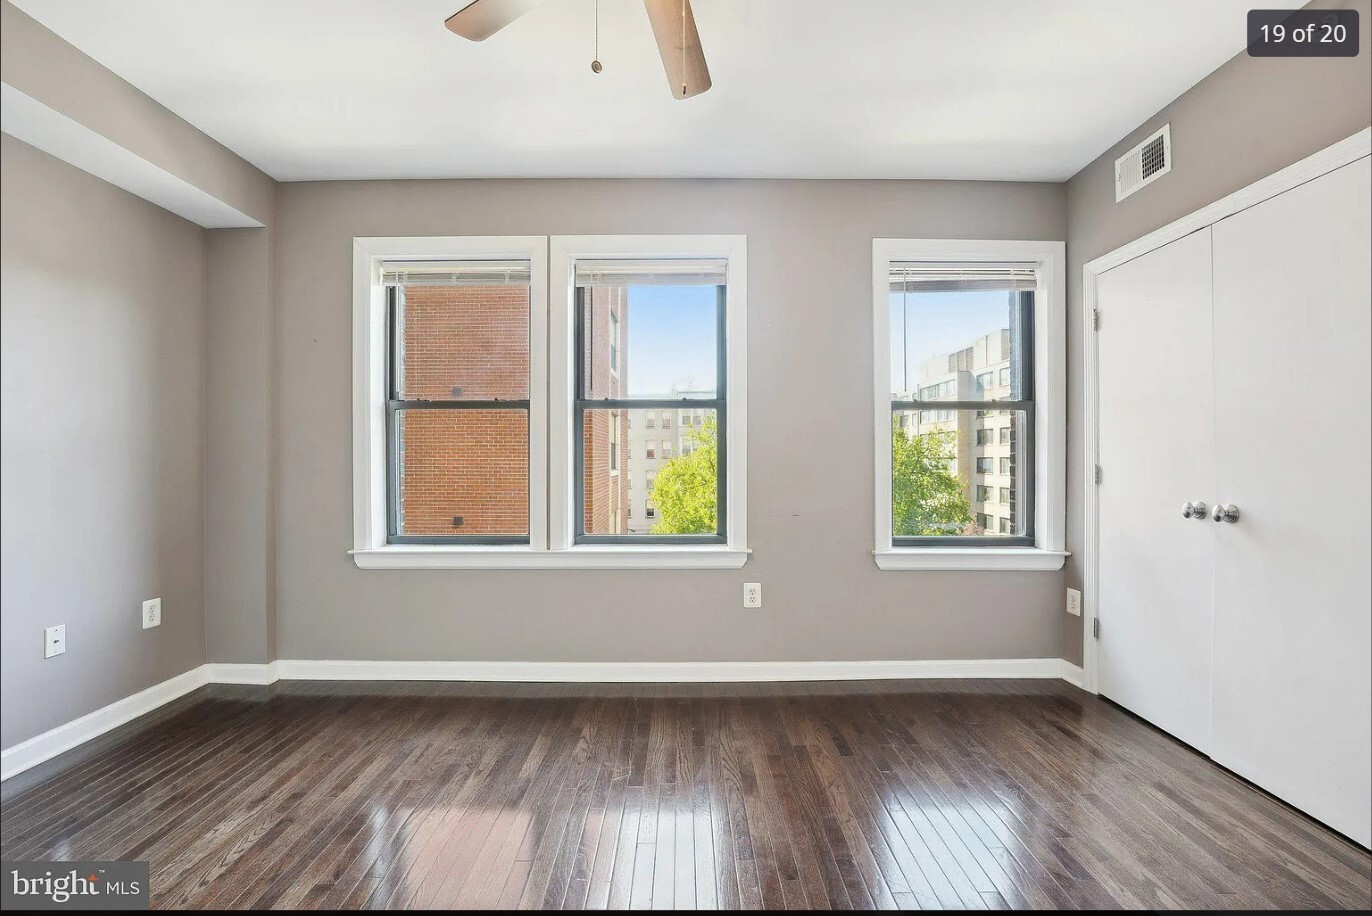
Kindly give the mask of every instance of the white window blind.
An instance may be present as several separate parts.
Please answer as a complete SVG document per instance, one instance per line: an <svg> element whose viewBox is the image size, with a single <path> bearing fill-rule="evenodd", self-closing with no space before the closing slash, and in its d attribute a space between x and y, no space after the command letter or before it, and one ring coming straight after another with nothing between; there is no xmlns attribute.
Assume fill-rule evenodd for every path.
<svg viewBox="0 0 1372 916"><path fill-rule="evenodd" d="M958 262L892 262L890 268L890 292L897 293L975 291L1031 291L1037 288L1036 268L1033 264Z"/></svg>
<svg viewBox="0 0 1372 916"><path fill-rule="evenodd" d="M634 286L717 286L726 284L727 262L723 259L578 259L574 265L575 284L580 287Z"/></svg>
<svg viewBox="0 0 1372 916"><path fill-rule="evenodd" d="M386 261L381 264L382 285L387 286L528 286L531 281L530 261L524 260L477 261Z"/></svg>

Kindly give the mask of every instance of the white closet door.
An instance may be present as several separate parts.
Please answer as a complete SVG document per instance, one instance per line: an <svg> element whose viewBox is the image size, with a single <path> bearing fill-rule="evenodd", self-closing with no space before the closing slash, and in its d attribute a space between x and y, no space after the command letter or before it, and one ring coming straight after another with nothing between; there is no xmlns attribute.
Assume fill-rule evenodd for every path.
<svg viewBox="0 0 1372 916"><path fill-rule="evenodd" d="M1212 397L1211 278L1210 230L1206 228L1102 274L1098 280L1099 333L1099 451L1103 477L1099 492L1099 689L1102 694L1198 749L1209 747L1214 524L1207 518L1183 518L1184 502L1210 502L1214 490Z"/></svg>
<svg viewBox="0 0 1372 916"><path fill-rule="evenodd" d="M1372 553L1372 444L1370 374L1372 370L1372 242L1368 159L1364 158L1214 225L1217 498L1238 508L1239 520L1216 528L1214 734L1211 755L1219 762L1363 844L1372 839L1372 600L1369 596L1369 558Z"/></svg>

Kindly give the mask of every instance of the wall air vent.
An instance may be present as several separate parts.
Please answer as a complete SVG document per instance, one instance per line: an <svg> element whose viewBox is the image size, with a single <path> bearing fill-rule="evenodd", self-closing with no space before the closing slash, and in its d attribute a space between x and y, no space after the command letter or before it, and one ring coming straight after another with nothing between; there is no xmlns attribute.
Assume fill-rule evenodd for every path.
<svg viewBox="0 0 1372 916"><path fill-rule="evenodd" d="M1170 123L1151 135L1115 161L1115 200L1119 202L1170 171L1173 162L1170 145Z"/></svg>

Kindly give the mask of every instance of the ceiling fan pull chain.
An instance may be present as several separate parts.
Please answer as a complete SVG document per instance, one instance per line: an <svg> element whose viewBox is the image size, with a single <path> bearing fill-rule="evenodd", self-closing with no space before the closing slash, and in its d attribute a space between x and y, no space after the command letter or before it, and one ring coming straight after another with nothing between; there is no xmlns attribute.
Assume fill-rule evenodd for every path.
<svg viewBox="0 0 1372 916"><path fill-rule="evenodd" d="M601 73L603 68L598 53L598 14L599 0L595 0L594 9L594 52L591 67L592 72L597 74Z"/></svg>

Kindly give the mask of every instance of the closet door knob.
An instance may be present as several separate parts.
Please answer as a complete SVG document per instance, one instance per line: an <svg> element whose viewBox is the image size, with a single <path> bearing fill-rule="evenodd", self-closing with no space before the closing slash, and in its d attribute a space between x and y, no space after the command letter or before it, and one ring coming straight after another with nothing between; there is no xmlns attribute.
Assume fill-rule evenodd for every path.
<svg viewBox="0 0 1372 916"><path fill-rule="evenodd" d="M1204 519L1207 515L1207 506L1204 502L1198 501L1189 501L1184 504L1182 512L1183 518L1190 519Z"/></svg>
<svg viewBox="0 0 1372 916"><path fill-rule="evenodd" d="M1213 508L1211 515L1212 519L1216 522L1236 523L1240 517L1240 511L1235 505L1231 504L1221 505L1217 504Z"/></svg>

